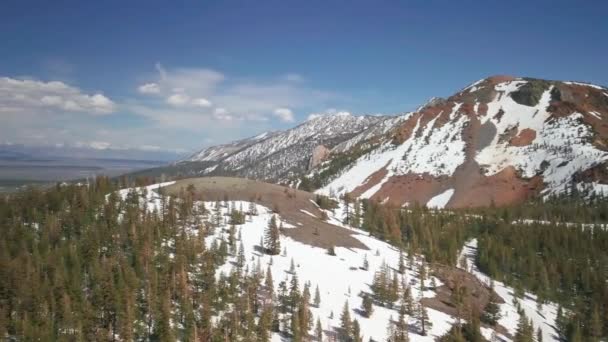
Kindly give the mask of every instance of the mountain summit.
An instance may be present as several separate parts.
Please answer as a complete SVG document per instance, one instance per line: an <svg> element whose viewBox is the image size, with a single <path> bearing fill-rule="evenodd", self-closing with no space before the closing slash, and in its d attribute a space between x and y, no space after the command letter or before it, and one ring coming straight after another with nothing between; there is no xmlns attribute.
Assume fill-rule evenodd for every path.
<svg viewBox="0 0 608 342"><path fill-rule="evenodd" d="M509 204L522 201L533 196L554 194L573 189L600 192L608 189L608 172L606 168L608 141L608 88L584 83L554 81L506 76L494 76L473 83L445 100L435 99L420 108L394 127L389 134L347 166L334 170L318 192L330 194L349 193L357 197L374 199L399 205L406 205L416 202L438 207L461 207ZM333 165L328 161L318 169L314 178Z"/></svg>

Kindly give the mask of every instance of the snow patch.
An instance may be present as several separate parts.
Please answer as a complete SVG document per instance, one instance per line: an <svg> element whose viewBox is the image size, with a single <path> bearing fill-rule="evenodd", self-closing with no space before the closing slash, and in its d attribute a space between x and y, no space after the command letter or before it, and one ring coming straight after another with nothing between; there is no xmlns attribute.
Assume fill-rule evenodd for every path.
<svg viewBox="0 0 608 342"><path fill-rule="evenodd" d="M429 208L443 209L447 204L453 195L454 193L454 189L449 189L435 196L428 201L426 205Z"/></svg>

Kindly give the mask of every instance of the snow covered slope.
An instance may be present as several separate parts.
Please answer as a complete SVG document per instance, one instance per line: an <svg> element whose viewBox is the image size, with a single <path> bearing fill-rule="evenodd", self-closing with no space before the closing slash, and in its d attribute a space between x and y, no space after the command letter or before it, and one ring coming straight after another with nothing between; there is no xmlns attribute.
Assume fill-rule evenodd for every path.
<svg viewBox="0 0 608 342"><path fill-rule="evenodd" d="M500 305L501 313L501 318L498 323L507 328L510 334L515 335L516 329L520 316L513 302L517 302L528 318L531 319L534 329L541 329L543 337L543 341L559 341L556 335L555 327L555 323L558 307L553 303L548 303L544 304L539 308L536 301L536 296L531 293L525 293L523 298L518 298L514 296L515 290L499 281L494 281L495 292L506 302ZM467 271L473 274L484 283L489 284L491 280L488 276L479 271L475 265L475 256L477 252L477 239L472 239L466 243L462 250L459 258L461 265L467 265Z"/></svg>
<svg viewBox="0 0 608 342"><path fill-rule="evenodd" d="M398 269L399 252L392 246L369 236L365 232L348 227L354 235L368 249L335 247L335 256L329 255L325 249L317 248L285 236L280 236L280 243L285 252L279 255L271 256L261 252L259 248L260 240L273 214L268 208L256 204L258 215L249 217L244 224L238 225L236 234L242 236L238 244L242 243L246 262L245 268L250 270L271 268L275 289L283 280L289 284L293 274L291 268L292 260L300 285L310 282L312 292L318 285L321 297L320 306L310 307L315 321L319 317L326 338L338 331L340 324L340 315L346 301L350 309L350 316L360 323L364 340L385 341L387 336L387 327L391 319L395 320L398 315L398 304L391 308L374 304L372 317L368 318L361 314L362 294L371 292L370 286L374 280L374 275L385 263L392 269ZM410 341L434 341L437 337L446 333L454 322L455 318L437 310L426 308L433 326L425 337L421 335L417 320L413 317L408 317ZM428 286L421 292L417 266L423 261L416 257L411 268L407 268L404 275L400 277L399 282L410 286L414 300L421 298L432 298L436 296L435 288ZM500 306L504 316L500 322L509 333L514 332L517 322L517 315L510 296L513 290L497 283L498 294L503 297L505 303ZM550 329L554 319L554 307L550 304L545 306L545 316L530 314L535 325L542 328L545 333L545 341L555 341ZM155 190L170 183L148 186L146 193L147 199L141 202L151 210L159 209L161 203ZM227 238L228 225L225 223L211 235L204 238L209 247L218 239ZM236 267L237 256L230 256L224 265L217 271L216 276L220 279L222 274L229 274ZM228 214L228 208L248 208L250 203L237 201L221 205L222 214ZM328 211L329 222L341 226L339 217L343 217L344 208L340 207L333 212ZM488 339L494 334L503 341L511 341L510 337L496 332L489 328L483 328L482 332ZM473 240L462 253L462 258L472 258ZM533 298L521 303L525 310L536 307ZM289 337L274 333L272 341L289 341ZM472 270L473 274L483 280L488 281L480 272ZM362 267L364 258L368 259L369 267L366 271ZM199 228L188 229L188 234L199 234ZM215 208L216 202L205 202L206 208ZM286 225L285 229L302 229L292 225ZM119 193L124 197L131 191L127 189ZM439 288L442 284L439 279L433 279ZM206 215L202 215L201 220L210 219ZM170 246L175 242L168 241L165 245Z"/></svg>
<svg viewBox="0 0 608 342"><path fill-rule="evenodd" d="M198 170L197 175L236 175L261 180L284 181L294 175L300 175L307 171L308 165L313 149L318 146L322 145L329 149L350 140L351 142L369 138L373 135L383 133L395 123L395 117L377 116L354 116L347 113L339 113L331 115L320 116L307 121L289 130L266 133L250 138L223 145L209 147L178 163L183 164L190 162L216 162L215 167Z"/></svg>
<svg viewBox="0 0 608 342"><path fill-rule="evenodd" d="M396 205L415 202L426 204L432 199L450 189L454 192L445 205L449 207L482 206L493 202L499 205L522 201L529 197L562 192L573 182L597 190L603 190L608 181L608 89L594 85L503 76L494 76L474 83L446 100L434 99L396 125L388 136L375 147L338 172L318 192L325 194L337 194L349 192L358 197L388 201ZM322 172L330 163L326 162L316 172Z"/></svg>

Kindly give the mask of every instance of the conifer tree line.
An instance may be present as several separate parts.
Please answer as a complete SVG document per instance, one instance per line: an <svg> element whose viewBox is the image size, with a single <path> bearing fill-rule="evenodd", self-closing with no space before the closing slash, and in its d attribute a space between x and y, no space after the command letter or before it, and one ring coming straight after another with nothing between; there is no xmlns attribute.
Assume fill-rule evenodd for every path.
<svg viewBox="0 0 608 342"><path fill-rule="evenodd" d="M508 207L496 207L492 205L486 208L436 211L414 204L405 209L376 202L342 197L343 205L349 207L344 220L352 225L368 231L372 235L408 251L408 257L421 252L429 262L455 266L459 252L466 240L472 238L478 238L478 252L475 262L481 271L514 287L518 295L523 298L524 291L530 291L538 296L541 310L544 302L549 300L560 304L561 317L559 327L560 338L564 341L599 341L608 335L608 230L605 225L608 221L608 200L603 196L582 192L572 185L565 193L549 197L545 201L533 200ZM382 302L395 298L390 289L391 280L386 273L374 280L374 286L378 286L375 300ZM498 320L496 298L492 298L490 305L475 318L492 325ZM459 340L461 335L467 340L476 340L476 327L466 326L458 331L449 333ZM527 341L529 335L538 340L538 333L530 333L533 328L528 327L525 334L519 334L520 341Z"/></svg>
<svg viewBox="0 0 608 342"><path fill-rule="evenodd" d="M319 288L309 283L300 284L295 268L275 289L270 267L245 259L245 248L240 238L239 226L257 212L255 205L244 208L225 199L206 206L197 204L194 188L182 189L178 200L161 194L161 205L158 212L148 210L144 194L132 191L123 199L116 194L117 183L100 176L88 185L59 185L43 190L33 188L3 196L0 201L0 336L11 336L23 340L142 340L269 341L271 332L278 332L297 341L316 339L327 334L320 318L312 316L310 306L319 306L322 300ZM600 197L582 200L569 194L568 198L551 198L548 202L502 208L438 212L414 205L406 209L345 197L344 221L409 252L400 257L397 271L381 267L374 278L371 292L361 298L361 310L373 318L375 305L392 306L397 314L386 327L391 341L407 341L409 328L426 333L430 327L427 311L403 284L402 268L420 267L410 259L420 252L431 267L435 262L455 266L459 250L468 238L478 238L477 266L491 276L515 287L518 296L529 290L539 296L541 304L549 299L560 304L557 325L560 338L565 341L601 341L608 335L608 290L607 285L608 233L605 229L557 224L563 222L605 222L606 201ZM463 324L455 326L444 338L448 341L478 341L479 323L494 325L498 319L495 300L480 313L466 307L466 295L456 292L453 302L462 304ZM346 305L340 316L340 341L359 341L363 334L351 308ZM285 252L280 243L280 222L273 216L259 245L267 254L276 255ZM522 314L518 326L517 341L538 341L539 333ZM236 265L229 273L216 277L217 270L230 257ZM557 223L512 223L525 218L536 218ZM221 237L207 247L203 239L219 231ZM430 275L430 269L417 269L418 274ZM325 202L328 209L336 208L332 202ZM407 325L411 320L417 321L415 328ZM364 257L361 268L369 268Z"/></svg>
<svg viewBox="0 0 608 342"><path fill-rule="evenodd" d="M179 199L160 195L160 210L149 211L144 193L130 191L124 199L117 195L115 183L101 177L88 186L60 185L44 191L32 189L2 197L0 203L0 336L19 340L120 341L142 340L161 341L270 341L271 332L278 332L297 341L309 340L325 334L319 317L312 317L310 306L321 304L320 290L309 283L301 284L295 271L275 289L270 265L261 265L259 261L245 259L245 247L241 241L238 226L257 211L224 200L205 206L194 201L194 189L182 189ZM279 227L271 229L268 253L280 250L279 239L272 241ZM217 275L218 267L225 264L229 257L235 263L230 272ZM205 244L205 237L218 233L211 245ZM268 226L277 225L274 216Z"/></svg>

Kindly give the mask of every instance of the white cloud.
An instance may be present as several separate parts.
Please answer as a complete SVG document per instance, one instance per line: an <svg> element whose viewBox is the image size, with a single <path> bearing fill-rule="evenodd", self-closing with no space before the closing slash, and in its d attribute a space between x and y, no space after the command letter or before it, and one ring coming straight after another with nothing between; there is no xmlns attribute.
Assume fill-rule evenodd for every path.
<svg viewBox="0 0 608 342"><path fill-rule="evenodd" d="M115 111L115 103L111 100L102 94L98 93L91 95L86 94L76 87L70 86L62 82L54 81L49 82L27 79L18 79L6 77L0 77L0 112L16 114L25 112L29 114L40 113L67 112L80 112L94 114L108 114Z"/></svg>
<svg viewBox="0 0 608 342"><path fill-rule="evenodd" d="M320 117L331 115L342 116L351 115L351 113L347 111L340 111L334 108L330 108L328 109L327 109L323 112L311 113L307 118L307 120L313 120Z"/></svg>
<svg viewBox="0 0 608 342"><path fill-rule="evenodd" d="M231 121L235 119L233 115L230 114L225 108L219 107L214 110L213 115L216 119L226 121Z"/></svg>
<svg viewBox="0 0 608 342"><path fill-rule="evenodd" d="M204 98L197 98L192 100L192 105L199 107L211 107L212 105L212 103L208 100Z"/></svg>
<svg viewBox="0 0 608 342"><path fill-rule="evenodd" d="M204 98L197 98L191 99L188 95L181 93L178 93L171 95L167 98L166 102L171 105L177 107L196 107L207 108L212 106L212 103L208 100Z"/></svg>
<svg viewBox="0 0 608 342"><path fill-rule="evenodd" d="M190 99L188 95L182 94L173 94L167 98L167 103L173 106L174 106L178 107L187 105L190 101Z"/></svg>
<svg viewBox="0 0 608 342"><path fill-rule="evenodd" d="M282 121L285 122L293 122L294 120L294 115L292 111L288 108L278 108L274 110L273 114Z"/></svg>
<svg viewBox="0 0 608 342"><path fill-rule="evenodd" d="M138 87L138 91L143 94L159 94L160 92L160 88L158 84L156 83L147 83Z"/></svg>
<svg viewBox="0 0 608 342"><path fill-rule="evenodd" d="M199 131L216 121L231 122L232 127L249 122L271 122L270 119L277 118L284 122L295 122L294 108L321 106L334 97L334 94L313 89L306 86L301 75L294 73L285 74L278 77L261 80L247 78L229 77L220 72L205 68L165 68L160 64L156 64L157 77L149 80L147 84L156 84L160 92L155 95L165 103L166 107L154 98L139 99L133 107L134 113L156 121L160 124L191 130Z"/></svg>
<svg viewBox="0 0 608 342"><path fill-rule="evenodd" d="M109 142L101 141L91 141L85 142L79 141L74 144L75 147L82 148L89 148L97 150L103 150L107 149L111 147L111 145Z"/></svg>

